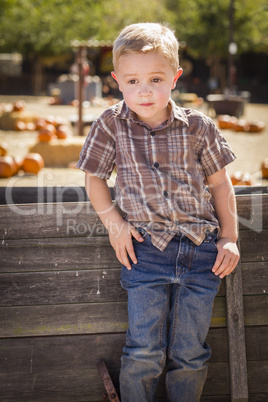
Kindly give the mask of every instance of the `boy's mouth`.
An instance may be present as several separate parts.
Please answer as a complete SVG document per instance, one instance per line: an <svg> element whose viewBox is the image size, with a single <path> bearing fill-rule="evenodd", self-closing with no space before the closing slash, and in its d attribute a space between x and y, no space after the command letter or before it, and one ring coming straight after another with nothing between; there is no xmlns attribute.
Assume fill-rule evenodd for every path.
<svg viewBox="0 0 268 402"><path fill-rule="evenodd" d="M140 106L145 107L149 107L153 105L153 103L141 103Z"/></svg>

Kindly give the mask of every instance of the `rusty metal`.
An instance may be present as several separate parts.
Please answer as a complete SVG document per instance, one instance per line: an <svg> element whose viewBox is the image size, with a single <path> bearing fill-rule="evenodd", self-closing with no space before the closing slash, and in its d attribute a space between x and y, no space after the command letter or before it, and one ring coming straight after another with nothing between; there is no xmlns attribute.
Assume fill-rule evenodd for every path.
<svg viewBox="0 0 268 402"><path fill-rule="evenodd" d="M115 389L111 378L106 365L104 361L102 361L97 364L97 366L98 370L103 383L106 391L107 393L108 400L111 402L120 402L120 400L117 393ZM104 401L106 400L104 399L103 399Z"/></svg>

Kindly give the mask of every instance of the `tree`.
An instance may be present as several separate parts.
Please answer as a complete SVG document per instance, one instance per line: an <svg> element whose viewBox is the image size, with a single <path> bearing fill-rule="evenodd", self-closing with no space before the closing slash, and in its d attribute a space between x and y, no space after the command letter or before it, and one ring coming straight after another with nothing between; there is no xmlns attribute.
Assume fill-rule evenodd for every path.
<svg viewBox="0 0 268 402"><path fill-rule="evenodd" d="M215 75L219 70L220 60L228 58L229 28L229 16L228 12L230 0L136 0L134 4L132 0L1 0L0 15L0 52L18 52L31 59L34 66L40 69L42 56L49 55L61 55L72 50L70 44L73 39L84 40L92 39L105 40L114 40L122 28L128 24L141 21L164 22L174 28L179 39L187 43L187 51L192 57L205 58L211 66L211 74ZM268 18L266 0L234 0L235 11L234 16L234 39L238 47L238 54L251 50L268 53Z"/></svg>
<svg viewBox="0 0 268 402"><path fill-rule="evenodd" d="M205 58L210 66L211 75L222 81L222 87L224 87L226 82L222 75L221 59L228 59L230 17L229 12L230 4L230 0L166 0L166 5L168 9L173 10L173 23L179 38L187 43L187 52L192 56L198 58ZM237 45L237 50L238 54L251 50L268 52L268 15L265 0L234 0L234 28L233 37L234 41Z"/></svg>

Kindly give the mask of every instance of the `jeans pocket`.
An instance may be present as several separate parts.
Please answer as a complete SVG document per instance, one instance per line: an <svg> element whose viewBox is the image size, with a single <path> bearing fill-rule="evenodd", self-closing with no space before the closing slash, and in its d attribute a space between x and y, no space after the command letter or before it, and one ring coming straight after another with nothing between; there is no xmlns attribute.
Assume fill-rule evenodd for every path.
<svg viewBox="0 0 268 402"><path fill-rule="evenodd" d="M218 252L217 245L217 230L216 230L212 232L207 232L204 240L204 244L208 244L212 246L215 251Z"/></svg>

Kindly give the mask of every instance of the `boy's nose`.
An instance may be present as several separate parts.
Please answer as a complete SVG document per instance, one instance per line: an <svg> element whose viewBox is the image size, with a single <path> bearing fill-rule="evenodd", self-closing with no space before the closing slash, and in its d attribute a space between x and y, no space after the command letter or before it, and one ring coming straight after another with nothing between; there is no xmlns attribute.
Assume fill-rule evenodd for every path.
<svg viewBox="0 0 268 402"><path fill-rule="evenodd" d="M142 96L147 96L151 94L152 92L150 86L147 84L141 84L139 90L139 95Z"/></svg>

